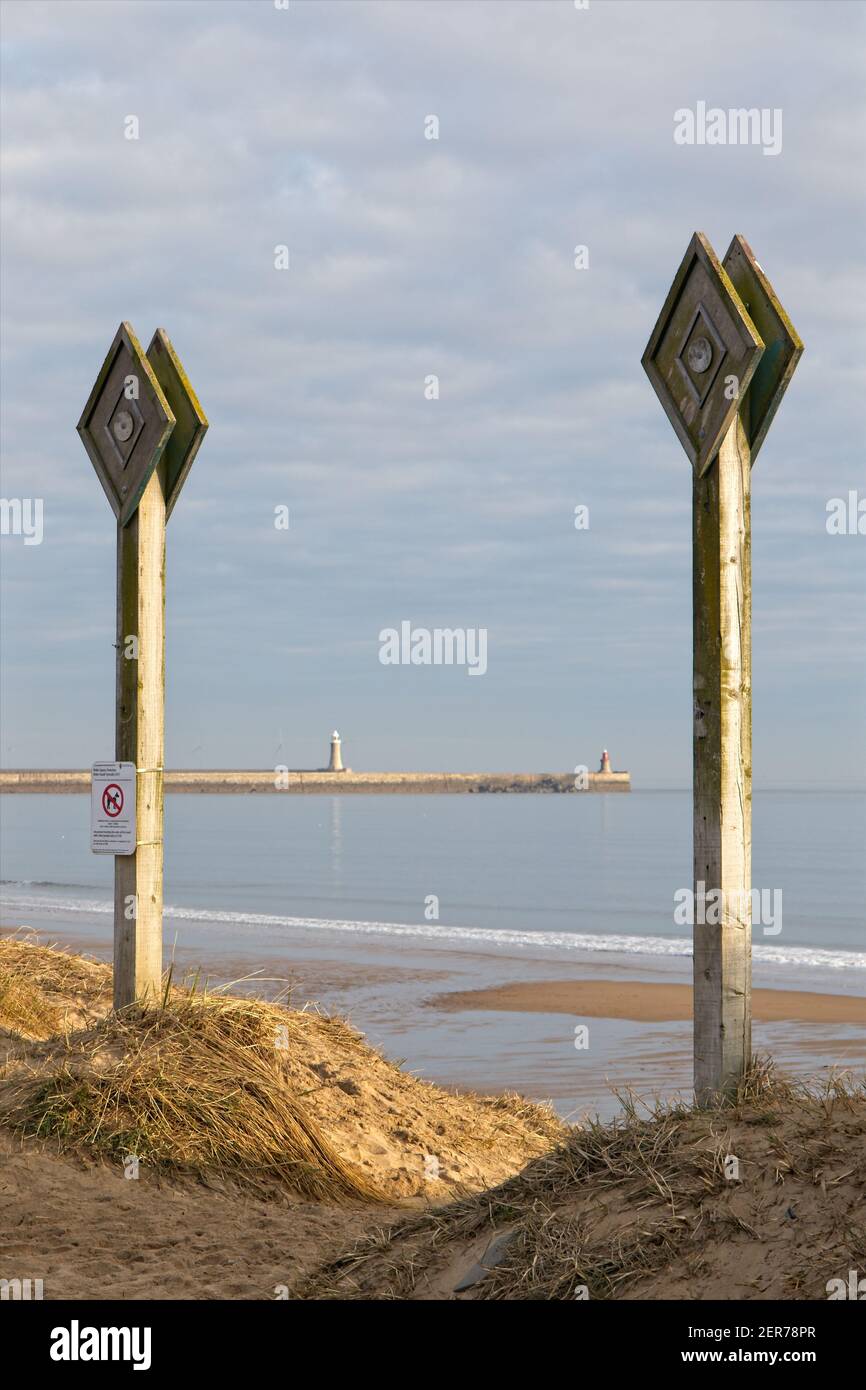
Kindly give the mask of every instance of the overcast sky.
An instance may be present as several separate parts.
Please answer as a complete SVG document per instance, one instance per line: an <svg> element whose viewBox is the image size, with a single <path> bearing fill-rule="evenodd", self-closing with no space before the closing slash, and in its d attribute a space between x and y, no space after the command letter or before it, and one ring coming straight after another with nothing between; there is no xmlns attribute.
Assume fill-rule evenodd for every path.
<svg viewBox="0 0 866 1390"><path fill-rule="evenodd" d="M357 769L560 770L597 760L603 745L640 786L689 786L691 773L691 467L640 366L640 356L693 230L705 231L721 257L735 231L750 240L807 349L753 471L755 785L862 783L866 739L864 536L827 534L827 501L866 489L864 442L864 5L827 2L693 3L458 0L273 4L273 0L111 0L9 3L3 3L3 497L44 499L43 543L3 535L3 765L82 766L113 755L115 520L74 428L120 319L129 319L146 347L157 324L172 336L211 424L168 529L166 758L168 766L319 766L333 726L343 733L345 760ZM416 626L488 629L488 671L381 665L379 631L407 620ZM677 145L674 112L697 105L780 109L783 147ZM575 245L589 247L589 269L574 269ZM439 376L440 399L425 400L425 377ZM589 507L589 530L574 529L574 508ZM274 508L290 508L290 529L275 529ZM290 269L274 268L277 245L289 247ZM139 140L124 138L128 115L139 118ZM428 116L439 118L439 140L424 138Z"/></svg>

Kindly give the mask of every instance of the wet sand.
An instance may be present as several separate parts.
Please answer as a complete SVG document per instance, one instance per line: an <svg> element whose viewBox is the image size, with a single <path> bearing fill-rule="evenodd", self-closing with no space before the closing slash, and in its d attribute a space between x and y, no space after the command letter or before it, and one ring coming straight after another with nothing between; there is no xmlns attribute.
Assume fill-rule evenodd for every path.
<svg viewBox="0 0 866 1390"><path fill-rule="evenodd" d="M436 1008L447 1011L484 1010L616 1019L648 1023L688 1021L692 1019L692 988L685 984L581 979L569 980L514 982L477 990L456 991L437 995L429 1002ZM817 1024L834 1023L866 1026L866 997L759 988L752 992L752 1013L755 1021L771 1023L792 1021Z"/></svg>

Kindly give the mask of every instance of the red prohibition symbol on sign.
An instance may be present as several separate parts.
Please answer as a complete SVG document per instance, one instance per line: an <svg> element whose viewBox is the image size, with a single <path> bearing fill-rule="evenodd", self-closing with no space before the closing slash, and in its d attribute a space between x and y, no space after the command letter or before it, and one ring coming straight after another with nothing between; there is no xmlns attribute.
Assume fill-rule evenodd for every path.
<svg viewBox="0 0 866 1390"><path fill-rule="evenodd" d="M116 784L108 784L102 792L102 804L104 812L111 818L116 818L123 809L124 799L122 788Z"/></svg>

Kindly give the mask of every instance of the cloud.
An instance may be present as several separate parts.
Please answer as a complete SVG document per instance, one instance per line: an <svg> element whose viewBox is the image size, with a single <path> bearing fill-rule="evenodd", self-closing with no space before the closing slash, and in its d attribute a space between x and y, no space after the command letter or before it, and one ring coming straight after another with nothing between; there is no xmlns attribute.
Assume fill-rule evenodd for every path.
<svg viewBox="0 0 866 1390"><path fill-rule="evenodd" d="M364 728L413 710L449 765L449 749L465 749L461 704L431 702L424 670L405 680L367 660L384 608L442 625L483 621L507 639L508 660L495 677L499 717L478 731L471 764L508 766L503 730L525 714L528 689L547 713L525 738L522 757L547 767L583 710L592 744L628 726L627 684L641 672L644 714L666 731L646 754L649 777L685 755L666 743L670 685L690 691L690 467L640 368L640 356L684 247L697 224L723 253L735 230L747 234L806 341L806 353L754 471L756 642L770 641L776 615L801 612L804 640L821 644L822 679L847 681L847 737L854 740L864 720L848 657L823 638L858 591L855 551L826 543L825 499L862 484L863 352L857 313L864 208L854 169L865 147L858 6L739 3L736 18L749 43L730 43L730 5L662 3L451 3L197 4L179 0L4 5L2 146L4 494L45 498L45 542L33 554L2 538L8 654L3 682L17 747L42 762L88 761L112 693L105 649L113 638L113 519L73 428L119 319L128 317L146 342L157 323L169 330L212 423L169 529L169 647L173 721L192 738L204 671L223 763L251 763L288 691L329 692L329 722L352 713L355 766L364 766ZM754 148L678 148L672 140L674 110L695 102L783 108L783 153L771 161ZM780 670L798 670L797 698L774 702L773 721L796 745L810 695L802 650L785 637L772 647ZM55 685L60 667L71 693L50 721L33 688ZM319 748L321 730L310 724L292 755ZM590 505L590 531L573 530L574 505ZM290 530L274 532L275 505L290 506ZM576 244L589 246L590 269L574 269ZM290 247L290 270L273 268L278 244ZM440 140L423 138L427 115L439 116ZM139 117L140 139L123 138L127 115ZM424 399L429 374L440 378L439 400ZM319 718L313 696L297 718ZM76 641L46 642L60 629Z"/></svg>

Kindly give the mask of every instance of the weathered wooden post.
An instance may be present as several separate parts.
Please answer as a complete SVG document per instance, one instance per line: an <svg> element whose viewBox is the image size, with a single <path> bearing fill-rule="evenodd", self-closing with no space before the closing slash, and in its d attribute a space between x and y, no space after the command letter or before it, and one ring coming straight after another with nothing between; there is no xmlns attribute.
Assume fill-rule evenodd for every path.
<svg viewBox="0 0 866 1390"><path fill-rule="evenodd" d="M98 765L102 781L109 783L101 798L92 798L99 818L114 821L110 828L94 826L92 849L115 854L114 941L114 1006L118 1008L159 992L162 970L165 562L165 525L208 425L165 332L157 329L146 356L128 323L122 323L106 357L77 428L117 518L116 699L115 765ZM123 764L134 768L134 810L129 843L116 830L124 807ZM114 783L108 781L111 766L117 769Z"/></svg>
<svg viewBox="0 0 866 1390"><path fill-rule="evenodd" d="M703 234L694 233L643 356L643 366L693 466L693 681L694 1085L698 1103L708 1103L734 1089L751 1060L751 553L750 468L802 352L802 345L745 240L735 236L722 266Z"/></svg>

